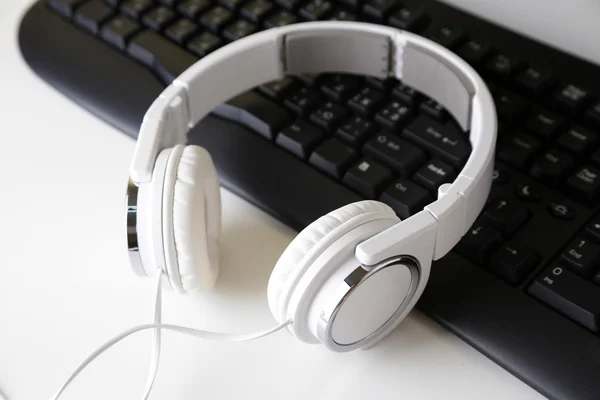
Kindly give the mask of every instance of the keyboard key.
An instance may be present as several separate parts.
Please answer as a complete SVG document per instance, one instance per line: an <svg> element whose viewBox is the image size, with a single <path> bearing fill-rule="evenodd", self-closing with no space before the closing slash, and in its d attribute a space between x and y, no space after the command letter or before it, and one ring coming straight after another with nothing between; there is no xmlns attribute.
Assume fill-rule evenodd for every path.
<svg viewBox="0 0 600 400"><path fill-rule="evenodd" d="M334 138L330 138L317 147L311 155L309 159L310 164L316 167L330 176L340 180L350 164L354 162L358 155L358 153L352 148L342 143L338 140Z"/></svg>
<svg viewBox="0 0 600 400"><path fill-rule="evenodd" d="M281 10L273 14L266 18L264 23L266 28L274 28L289 25L298 22L298 18L293 14L285 10Z"/></svg>
<svg viewBox="0 0 600 400"><path fill-rule="evenodd" d="M597 134L587 129L580 126L572 126L569 130L559 137L557 143L567 150L580 155L591 150L598 140Z"/></svg>
<svg viewBox="0 0 600 400"><path fill-rule="evenodd" d="M307 115L310 110L317 106L321 98L317 93L308 88L304 87L301 87L293 91L286 96L284 102L287 107L293 110L296 114L303 115Z"/></svg>
<svg viewBox="0 0 600 400"><path fill-rule="evenodd" d="M555 83L556 78L552 72L548 70L529 67L522 72L518 77L516 83L521 90L531 95L540 96Z"/></svg>
<svg viewBox="0 0 600 400"><path fill-rule="evenodd" d="M399 83L394 89L392 93L394 96L404 103L410 106L414 106L419 99L419 95L415 89L409 86Z"/></svg>
<svg viewBox="0 0 600 400"><path fill-rule="evenodd" d="M600 272L599 272L597 273L596 273L592 279L592 280L595 284L600 285Z"/></svg>
<svg viewBox="0 0 600 400"><path fill-rule="evenodd" d="M376 126L373 122L365 120L360 117L353 117L338 128L336 135L343 140L356 147L361 146L372 133L376 130Z"/></svg>
<svg viewBox="0 0 600 400"><path fill-rule="evenodd" d="M555 95L554 99L559 107L568 112L575 113L583 109L588 104L592 97L588 89L574 84L568 84L561 86Z"/></svg>
<svg viewBox="0 0 600 400"><path fill-rule="evenodd" d="M179 2L177 8L178 11L185 16L193 20L196 20L202 12L209 8L212 4L212 0L184 0Z"/></svg>
<svg viewBox="0 0 600 400"><path fill-rule="evenodd" d="M299 6L304 0L276 0L277 3L283 7L289 10L296 10Z"/></svg>
<svg viewBox="0 0 600 400"><path fill-rule="evenodd" d="M123 2L121 7L121 11L125 14L133 18L138 19L140 18L142 14L149 10L154 4L152 0L127 0Z"/></svg>
<svg viewBox="0 0 600 400"><path fill-rule="evenodd" d="M172 10L164 6L160 6L153 9L147 13L143 15L142 21L145 25L154 30L158 31L162 30L169 24L175 20L176 14Z"/></svg>
<svg viewBox="0 0 600 400"><path fill-rule="evenodd" d="M376 199L379 195L385 186L391 182L393 178L392 170L368 159L362 159L347 171L343 179L344 183L364 196L369 199Z"/></svg>
<svg viewBox="0 0 600 400"><path fill-rule="evenodd" d="M256 23L261 23L268 13L272 10L274 6L270 0L252 0L245 4L241 9L241 15Z"/></svg>
<svg viewBox="0 0 600 400"><path fill-rule="evenodd" d="M106 5L102 0L92 0L82 5L75 13L75 22L90 32L95 34L99 32L100 25L108 19L113 13L112 9Z"/></svg>
<svg viewBox="0 0 600 400"><path fill-rule="evenodd" d="M529 288L528 291L533 296L591 330L597 332L600 328L600 291L597 286L590 282L586 281L561 265L556 264L552 264L539 275Z"/></svg>
<svg viewBox="0 0 600 400"><path fill-rule="evenodd" d="M487 70L495 77L499 79L506 80L510 79L518 70L522 64L521 61L514 57L510 56L506 54L497 54L488 62L487 66Z"/></svg>
<svg viewBox="0 0 600 400"><path fill-rule="evenodd" d="M594 243L589 240L582 237L578 237L573 240L562 252L561 256L567 266L572 270L584 277L589 277L599 269L600 265L600 245Z"/></svg>
<svg viewBox="0 0 600 400"><path fill-rule="evenodd" d="M478 220L462 238L455 248L456 252L480 266L485 264L493 252L499 247L502 242L502 236L498 230L479 221Z"/></svg>
<svg viewBox="0 0 600 400"><path fill-rule="evenodd" d="M554 217L563 220L571 220L576 217L576 213L574 209L567 203L563 201L553 201L549 203L548 208L549 213Z"/></svg>
<svg viewBox="0 0 600 400"><path fill-rule="evenodd" d="M409 121L412 115L412 110L407 106L397 101L393 101L388 104L376 114L375 119L381 126L390 131L397 132Z"/></svg>
<svg viewBox="0 0 600 400"><path fill-rule="evenodd" d="M393 169L401 175L405 177L411 174L421 165L425 162L426 158L425 154L421 149L402 139L385 133L379 133L365 144L363 151L377 161Z"/></svg>
<svg viewBox="0 0 600 400"><path fill-rule="evenodd" d="M556 114L546 110L540 110L527 120L525 124L527 130L544 139L549 139L553 137L564 127L566 120L562 117Z"/></svg>
<svg viewBox="0 0 600 400"><path fill-rule="evenodd" d="M79 5L86 0L47 0L49 6L59 13L68 18L72 17L75 9Z"/></svg>
<svg viewBox="0 0 600 400"><path fill-rule="evenodd" d="M430 99L421 103L420 110L424 113L434 118L443 122L447 118L447 113L443 106L435 100Z"/></svg>
<svg viewBox="0 0 600 400"><path fill-rule="evenodd" d="M237 11L239 8L246 0L219 0L219 3L229 9L233 11Z"/></svg>
<svg viewBox="0 0 600 400"><path fill-rule="evenodd" d="M268 139L273 139L282 128L291 122L292 117L291 114L277 104L253 91L247 91L229 100L214 111L217 115L238 123L260 134Z"/></svg>
<svg viewBox="0 0 600 400"><path fill-rule="evenodd" d="M340 9L335 9L333 13L327 18L328 20L337 21L355 21L357 20L357 16L353 13L346 10Z"/></svg>
<svg viewBox="0 0 600 400"><path fill-rule="evenodd" d="M598 149L592 154L590 162L595 165L598 166L600 166L600 149Z"/></svg>
<svg viewBox="0 0 600 400"><path fill-rule="evenodd" d="M380 201L390 206L401 219L406 219L420 211L426 206L432 202L433 200L426 190L420 187L411 181L403 179L395 182L384 191L379 200Z"/></svg>
<svg viewBox="0 0 600 400"><path fill-rule="evenodd" d="M105 40L121 49L125 49L128 39L141 28L139 24L123 16L118 16L105 23L101 30L101 37Z"/></svg>
<svg viewBox="0 0 600 400"><path fill-rule="evenodd" d="M523 133L519 133L512 138L509 142L502 144L498 152L498 158L518 168L524 168L530 159L541 146L541 142L534 137Z"/></svg>
<svg viewBox="0 0 600 400"><path fill-rule="evenodd" d="M209 32L204 32L191 39L188 43L187 48L199 56L203 57L221 47L225 42L219 37Z"/></svg>
<svg viewBox="0 0 600 400"><path fill-rule="evenodd" d="M461 168L470 154L470 145L466 136L456 125L451 122L441 123L421 114L413 120L403 131L402 136L422 146L432 154L449 163L456 168Z"/></svg>
<svg viewBox="0 0 600 400"><path fill-rule="evenodd" d="M536 267L540 260L539 256L533 251L515 242L508 242L497 250L491 257L489 265L489 269L494 273L513 285L519 285L531 271Z"/></svg>
<svg viewBox="0 0 600 400"><path fill-rule="evenodd" d="M600 217L597 216L597 217L593 219L590 223L588 223L585 229L586 234L590 237L592 238L592 240L599 244L600 244Z"/></svg>
<svg viewBox="0 0 600 400"><path fill-rule="evenodd" d="M243 38L252 34L258 31L257 26L252 23L245 20L236 20L224 28L223 33L226 39L230 41L234 41Z"/></svg>
<svg viewBox="0 0 600 400"><path fill-rule="evenodd" d="M562 180L567 172L573 165L574 161L572 157L556 149L551 149L535 160L529 172L530 175L535 178L546 183L556 183Z"/></svg>
<svg viewBox="0 0 600 400"><path fill-rule="evenodd" d="M354 10L357 10L364 2L364 0L339 0L339 3L341 3L349 7Z"/></svg>
<svg viewBox="0 0 600 400"><path fill-rule="evenodd" d="M494 185L504 185L510 181L510 173L505 168L495 166L492 176L492 181Z"/></svg>
<svg viewBox="0 0 600 400"><path fill-rule="evenodd" d="M397 6L396 0L370 0L366 2L363 8L363 12L368 16L373 19L380 22L387 18L391 13Z"/></svg>
<svg viewBox="0 0 600 400"><path fill-rule="evenodd" d="M166 6L171 7L175 4L176 0L158 0L158 1ZM116 0L111 0L114 1L118 1Z"/></svg>
<svg viewBox="0 0 600 400"><path fill-rule="evenodd" d="M213 8L201 15L199 22L204 26L213 32L218 32L227 24L233 19L233 14L228 10L222 7L218 6Z"/></svg>
<svg viewBox="0 0 600 400"><path fill-rule="evenodd" d="M340 105L330 102L326 102L311 113L310 120L314 123L320 126L328 132L331 133L348 117L348 112Z"/></svg>
<svg viewBox="0 0 600 400"><path fill-rule="evenodd" d="M494 95L494 99L499 119L506 121L504 122L512 123L517 122L522 117L523 117L528 110L529 106L527 102L520 97L507 91L497 91Z"/></svg>
<svg viewBox="0 0 600 400"><path fill-rule="evenodd" d="M321 82L321 91L328 97L333 100L341 102L345 102L349 96L358 90L359 86L359 79L357 76L347 75L326 75Z"/></svg>
<svg viewBox="0 0 600 400"><path fill-rule="evenodd" d="M432 159L419 169L413 177L415 181L427 189L433 192L437 192L439 186L445 183L452 182L456 177L456 172L451 166L437 159Z"/></svg>
<svg viewBox="0 0 600 400"><path fill-rule="evenodd" d="M365 77L365 84L371 87L387 93L388 92L393 89L393 87L399 82L394 78L388 78L384 79L371 76Z"/></svg>
<svg viewBox="0 0 600 400"><path fill-rule="evenodd" d="M303 73L305 74L300 74L296 76L303 83L308 86L312 87L316 87L320 80L323 76L323 74L317 73Z"/></svg>
<svg viewBox="0 0 600 400"><path fill-rule="evenodd" d="M449 49L456 48L462 42L465 37L464 32L459 28L454 26L450 26L446 25L437 30L428 38Z"/></svg>
<svg viewBox="0 0 600 400"><path fill-rule="evenodd" d="M457 52L457 54L467 62L473 65L476 65L481 63L491 54L492 50L492 46L488 43L481 42L476 40L470 40L463 44Z"/></svg>
<svg viewBox="0 0 600 400"><path fill-rule="evenodd" d="M259 87L259 90L266 95L274 99L281 100L285 94L291 90L295 86L295 82L293 78L289 76L287 76L282 79L270 82Z"/></svg>
<svg viewBox="0 0 600 400"><path fill-rule="evenodd" d="M428 22L428 18L425 13L421 8L417 8L408 6L405 6L393 13L389 20L389 24L394 27L404 30L408 31L415 32L423 28Z"/></svg>
<svg viewBox="0 0 600 400"><path fill-rule="evenodd" d="M515 193L521 200L529 202L536 202L542 199L543 190L541 186L536 184L519 184L516 189Z"/></svg>
<svg viewBox="0 0 600 400"><path fill-rule="evenodd" d="M600 101L591 106L587 111L585 115L587 120L591 122L594 126L599 127L600 127Z"/></svg>
<svg viewBox="0 0 600 400"><path fill-rule="evenodd" d="M530 211L516 200L507 198L502 198L493 202L485 211L481 219L500 230L504 237L508 238L514 235L514 233L526 223L530 216Z"/></svg>
<svg viewBox="0 0 600 400"><path fill-rule="evenodd" d="M130 56L151 68L158 74L165 84L169 84L177 77L198 60L192 55L167 39L151 31L143 31L133 37L128 46L127 50Z"/></svg>
<svg viewBox="0 0 600 400"><path fill-rule="evenodd" d="M334 9L334 5L332 2L325 0L310 0L299 9L300 15L310 21L323 20Z"/></svg>
<svg viewBox="0 0 600 400"><path fill-rule="evenodd" d="M348 103L348 107L349 107L357 113L366 116L373 114L381 105L385 101L385 97L384 93L376 89L370 87L366 87L351 98Z"/></svg>
<svg viewBox="0 0 600 400"><path fill-rule="evenodd" d="M312 150L323 139L323 133L320 129L305 121L301 120L297 120L292 124L283 129L277 136L276 140L276 144L282 147L301 158L306 159Z"/></svg>
<svg viewBox="0 0 600 400"><path fill-rule="evenodd" d="M172 40L180 44L182 44L193 35L198 31L197 24L187 19L181 19L168 26L165 31L165 35Z"/></svg>
<svg viewBox="0 0 600 400"><path fill-rule="evenodd" d="M592 202L596 202L600 194L600 170L586 165L580 169L567 180L567 187L573 191L574 196L585 201Z"/></svg>

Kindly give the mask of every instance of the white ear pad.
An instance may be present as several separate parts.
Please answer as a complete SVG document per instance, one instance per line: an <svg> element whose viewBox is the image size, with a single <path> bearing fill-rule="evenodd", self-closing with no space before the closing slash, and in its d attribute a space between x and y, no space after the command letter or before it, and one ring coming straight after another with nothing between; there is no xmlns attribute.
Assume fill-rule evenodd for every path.
<svg viewBox="0 0 600 400"><path fill-rule="evenodd" d="M294 289L304 273L326 248L342 236L358 226L370 221L369 215L380 218L381 214L396 216L395 212L386 204L375 201L361 201L344 206L321 217L302 230L289 245L280 257L270 277L267 291L269 307L275 319L280 322L284 322L286 315L286 309Z"/></svg>
<svg viewBox="0 0 600 400"><path fill-rule="evenodd" d="M201 147L180 145L173 148L167 167L163 194L163 233L167 270L171 284L177 290L184 293L202 289L209 289L213 287L218 277L219 261L219 245L221 230L221 210L220 189L216 169L208 152Z"/></svg>

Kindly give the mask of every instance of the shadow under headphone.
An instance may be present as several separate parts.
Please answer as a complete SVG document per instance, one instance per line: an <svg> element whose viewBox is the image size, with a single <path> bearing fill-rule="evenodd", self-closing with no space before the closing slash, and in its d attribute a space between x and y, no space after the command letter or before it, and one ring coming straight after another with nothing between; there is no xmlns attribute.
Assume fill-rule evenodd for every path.
<svg viewBox="0 0 600 400"><path fill-rule="evenodd" d="M145 115L139 134L131 166L127 203L129 253L136 273L145 276L163 275L176 292L185 293L212 288L218 276L221 221L219 180L209 152L197 146L185 146L187 131L218 106L239 93L290 74L321 73L350 73L383 78L394 77L441 103L468 135L473 151L454 182L440 186L436 200L402 222L388 205L376 201L365 201L349 204L317 219L296 236L278 260L268 283L268 304L279 327L255 335L239 336L203 332L197 336L214 338L219 335L242 339L261 337L285 326L293 336L307 343L321 343L334 352L370 347L390 333L414 307L428 281L432 261L442 257L455 246L472 225L485 204L491 186L497 126L495 107L485 83L469 65L449 50L423 37L393 28L357 22L310 22L267 30L233 42L200 60L172 82L153 103ZM432 129L426 132L440 140L441 134ZM142 328L160 328L159 324Z"/></svg>

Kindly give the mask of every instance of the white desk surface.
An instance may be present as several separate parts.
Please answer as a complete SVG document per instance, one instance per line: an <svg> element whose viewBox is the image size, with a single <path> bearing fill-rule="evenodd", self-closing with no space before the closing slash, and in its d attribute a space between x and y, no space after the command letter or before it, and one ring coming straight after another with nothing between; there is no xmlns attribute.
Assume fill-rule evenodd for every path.
<svg viewBox="0 0 600 400"><path fill-rule="evenodd" d="M16 46L17 22L30 0L10 0L0 4L0 88L0 115L2 120L0 222L0 390L12 400L49 398L69 373L92 349L126 327L151 320L152 281L135 277L130 269L125 248L123 210L126 179L134 142L69 101L34 75L25 65ZM286 399L538 399L542 397L468 345L415 310L398 330L373 350L334 355L321 347L302 344L283 332L261 340L238 344L221 344L165 333L162 359L152 399L242 399L247 398ZM221 279L214 291L193 297L179 297L167 291L164 297L164 321L202 328L235 332L252 331L272 325L265 297L267 279L275 261L296 233L227 191L223 191L223 235ZM137 399L141 394L147 368L150 333L145 332L117 346L86 370L65 394L64 399Z"/></svg>

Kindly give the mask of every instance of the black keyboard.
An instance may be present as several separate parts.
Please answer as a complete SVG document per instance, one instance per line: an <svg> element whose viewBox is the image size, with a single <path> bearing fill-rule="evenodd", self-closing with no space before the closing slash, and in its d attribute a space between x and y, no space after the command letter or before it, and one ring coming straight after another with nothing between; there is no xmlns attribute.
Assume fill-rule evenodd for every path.
<svg viewBox="0 0 600 400"><path fill-rule="evenodd" d="M134 138L146 109L170 81L199 59L230 42L264 29L318 19L359 20L389 25L422 34L451 49L476 68L489 85L495 99L500 125L493 187L484 211L456 248L434 265L430 282L417 307L548 398L564 400L600 399L600 68L438 2L421 0L327 1L323 0L49 0L36 3L25 16L18 36L24 58L37 74L77 103ZM298 230L320 216L349 202L375 198L389 204L401 218L409 217L435 198L438 186L454 179L471 151L467 137L441 105L394 79L380 80L360 76L323 74L290 76L241 94L219 107L193 129L188 142L206 147L214 158L223 185Z"/></svg>

